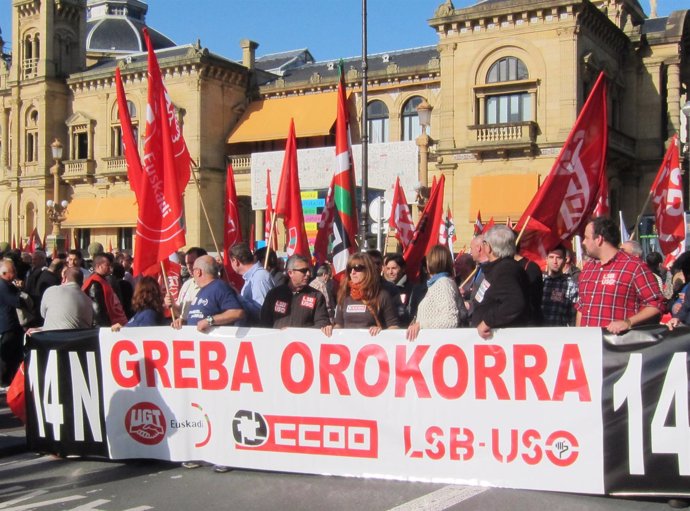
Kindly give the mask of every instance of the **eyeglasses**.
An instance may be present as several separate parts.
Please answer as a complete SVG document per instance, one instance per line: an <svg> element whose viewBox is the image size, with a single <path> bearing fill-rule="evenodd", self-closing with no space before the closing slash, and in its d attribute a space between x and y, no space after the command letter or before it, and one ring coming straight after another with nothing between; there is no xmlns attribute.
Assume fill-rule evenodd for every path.
<svg viewBox="0 0 690 511"><path fill-rule="evenodd" d="M291 272L292 271L294 271L301 272L302 274L306 274L311 272L310 268L292 268Z"/></svg>
<svg viewBox="0 0 690 511"><path fill-rule="evenodd" d="M357 265L351 266L347 268L348 273L354 271L359 273L365 271L366 268L365 265L359 264Z"/></svg>

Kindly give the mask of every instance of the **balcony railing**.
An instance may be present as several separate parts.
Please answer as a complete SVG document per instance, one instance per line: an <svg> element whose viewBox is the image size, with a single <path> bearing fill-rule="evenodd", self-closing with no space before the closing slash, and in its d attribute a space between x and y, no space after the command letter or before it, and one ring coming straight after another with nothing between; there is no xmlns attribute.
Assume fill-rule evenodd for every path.
<svg viewBox="0 0 690 511"><path fill-rule="evenodd" d="M29 59L24 59L22 62L23 78L27 79L28 78L32 78L37 76L38 70L38 58L31 58Z"/></svg>
<svg viewBox="0 0 690 511"><path fill-rule="evenodd" d="M64 167L63 179L68 182L89 181L94 176L95 168L95 160L80 159L80 160L63 161Z"/></svg>
<svg viewBox="0 0 690 511"><path fill-rule="evenodd" d="M608 134L608 144L610 149L626 157L634 159L636 156L636 140L633 138L626 135L619 131L609 127Z"/></svg>
<svg viewBox="0 0 690 511"><path fill-rule="evenodd" d="M243 155L231 156L230 161L233 168L233 171L237 173L242 172L249 172L251 169L251 155L247 154L248 155Z"/></svg>
<svg viewBox="0 0 690 511"><path fill-rule="evenodd" d="M474 139L467 148L476 153L497 152L501 153L510 150L521 150L529 152L533 152L536 147L536 140L538 129L536 122L528 121L529 122L469 126L468 128L474 135Z"/></svg>

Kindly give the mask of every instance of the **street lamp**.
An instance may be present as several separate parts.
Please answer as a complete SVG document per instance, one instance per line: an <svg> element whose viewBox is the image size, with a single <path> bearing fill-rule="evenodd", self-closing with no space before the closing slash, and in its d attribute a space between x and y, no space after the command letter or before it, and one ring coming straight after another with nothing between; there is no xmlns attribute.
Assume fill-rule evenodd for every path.
<svg viewBox="0 0 690 511"><path fill-rule="evenodd" d="M422 99L416 109L418 113L418 118L421 128L422 133L416 138L416 143L419 148L419 162L418 175L419 183L416 188L417 194L416 203L421 212L429 196L428 185L428 166L429 146L434 142L427 133L427 128L430 124L433 107L428 103L426 99Z"/></svg>
<svg viewBox="0 0 690 511"><path fill-rule="evenodd" d="M57 137L50 145L52 156L55 162L51 169L51 173L54 179L53 195L53 199L46 201L47 211L47 216L53 225L52 234L48 236L47 243L52 248L63 249L65 239L60 235L61 224L66 218L68 202L65 200L59 201L60 168L60 164L63 154L63 146Z"/></svg>

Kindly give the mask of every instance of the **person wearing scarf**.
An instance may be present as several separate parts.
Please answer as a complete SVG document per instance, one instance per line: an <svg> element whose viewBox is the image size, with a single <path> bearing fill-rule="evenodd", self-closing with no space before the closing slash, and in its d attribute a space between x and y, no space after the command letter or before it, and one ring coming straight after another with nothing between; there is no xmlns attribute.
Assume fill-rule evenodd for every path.
<svg viewBox="0 0 690 511"><path fill-rule="evenodd" d="M364 253L355 253L349 257L345 276L341 282L335 316L335 328L367 328L372 336L376 335L383 329L399 329L399 320L393 303L393 299L387 291L381 288L381 280L374 263L370 256Z"/></svg>
<svg viewBox="0 0 690 511"><path fill-rule="evenodd" d="M453 276L453 259L448 247L444 245L434 245L426 256L427 269L430 276L427 282L428 291L418 306L416 317L408 327L406 336L409 341L414 341L418 336L420 329L455 328L467 325L467 311Z"/></svg>

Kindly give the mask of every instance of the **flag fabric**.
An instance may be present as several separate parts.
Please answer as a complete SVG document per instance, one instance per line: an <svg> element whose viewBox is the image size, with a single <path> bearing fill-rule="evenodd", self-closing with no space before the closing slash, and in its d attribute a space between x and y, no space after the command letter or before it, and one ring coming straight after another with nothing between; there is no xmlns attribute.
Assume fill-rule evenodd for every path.
<svg viewBox="0 0 690 511"><path fill-rule="evenodd" d="M267 177L266 207L265 218L265 233L264 238L268 247L269 240L271 236L271 227L274 213L273 210L272 195L270 177L270 169L266 169ZM271 247L275 252L278 249L277 238L275 231L271 240Z"/></svg>
<svg viewBox="0 0 690 511"><path fill-rule="evenodd" d="M65 239L65 252L67 252L68 253L71 249L71 238L70 236L66 236ZM46 242L46 235L44 235L43 242L43 246L46 247L47 247Z"/></svg>
<svg viewBox="0 0 690 511"><path fill-rule="evenodd" d="M455 225L453 219L451 211L449 205L441 223L439 233L439 244L448 245L452 256L453 254L453 245L455 241L457 241Z"/></svg>
<svg viewBox="0 0 690 511"><path fill-rule="evenodd" d="M610 212L608 196L608 179L605 170L601 173L600 180L599 191L597 201L592 216L595 217L604 216L608 216Z"/></svg>
<svg viewBox="0 0 690 511"><path fill-rule="evenodd" d="M328 190L324 207L321 213L321 217L318 225L316 238L314 244L314 260L317 265L322 265L327 259L328 243L333 227L334 217L336 213L335 208L334 196L333 192L335 179L335 175L333 175Z"/></svg>
<svg viewBox="0 0 690 511"><path fill-rule="evenodd" d="M334 237L332 253L334 276L338 277L345 271L348 258L357 248L356 238L357 226L356 192L354 170L350 138L350 129L343 69L341 64L337 98L336 133L335 151L336 155L336 163L333 193L336 211L333 224L333 233Z"/></svg>
<svg viewBox="0 0 690 511"><path fill-rule="evenodd" d="M15 235L13 235L12 240L12 244L11 246L12 250L16 250L17 248L16 239Z"/></svg>
<svg viewBox="0 0 690 511"><path fill-rule="evenodd" d="M481 217L481 213L478 209L477 215L474 226L474 235L476 236L482 234L484 228Z"/></svg>
<svg viewBox="0 0 690 511"><path fill-rule="evenodd" d="M41 249L46 250L41 244L41 240L39 236L36 228L34 228L31 233L26 247L26 251L32 254L37 250Z"/></svg>
<svg viewBox="0 0 690 511"><path fill-rule="evenodd" d="M481 234L484 234L490 230L495 224L495 222L493 216L492 216L488 222L484 225L483 225L482 229Z"/></svg>
<svg viewBox="0 0 690 511"><path fill-rule="evenodd" d="M685 240L685 220L683 199L682 180L679 162L679 153L677 139L677 134L672 138L650 192L655 211L656 227L661 250L664 255L670 254L679 248L680 244Z"/></svg>
<svg viewBox="0 0 690 511"><path fill-rule="evenodd" d="M413 237L414 233L414 226L404 191L400 184L399 176L396 179L389 223L389 227L396 230L396 237L401 244L403 251L407 248Z"/></svg>
<svg viewBox="0 0 690 511"><path fill-rule="evenodd" d="M253 222L250 227L250 237L249 242L250 250L254 250L256 245L255 234L255 225Z"/></svg>
<svg viewBox="0 0 690 511"><path fill-rule="evenodd" d="M627 241L631 238L627 230L624 220L622 211L619 210L619 220L620 232L621 242Z"/></svg>
<svg viewBox="0 0 690 511"><path fill-rule="evenodd" d="M279 184L274 213L277 217L282 217L287 235L287 244L286 251L288 255L298 254L311 259L309 245L304 220L301 198L298 167L294 120L291 119Z"/></svg>
<svg viewBox="0 0 690 511"><path fill-rule="evenodd" d="M109 239L108 244L108 250L107 248L108 253L113 253L113 248L112 241L113 240Z"/></svg>
<svg viewBox="0 0 690 511"><path fill-rule="evenodd" d="M179 295L179 291L182 285L181 276L181 265L177 259L177 254L176 254L164 260L162 265L164 272L163 272L158 265L159 271L156 277L158 281L163 297L169 291L171 295L173 303L176 303ZM168 318L172 317L171 309L164 307L164 316ZM165 278L167 278L167 287L166 284Z"/></svg>
<svg viewBox="0 0 690 511"><path fill-rule="evenodd" d="M598 78L548 176L531 201L517 224L520 229L528 224L521 239L521 254L534 261L543 261L548 251L564 241L583 231L599 200L605 171L607 140L607 115L606 82L602 72Z"/></svg>
<svg viewBox="0 0 690 511"><path fill-rule="evenodd" d="M406 264L406 271L409 279L413 281L417 281L419 277L420 265L422 260L431 248L438 243L438 235L443 213L443 207L445 176L441 174L441 177L437 184L432 188L429 199L426 204L423 212L417 224L413 238L403 254Z"/></svg>
<svg viewBox="0 0 690 511"><path fill-rule="evenodd" d="M233 167L228 163L226 177L225 200L225 216L223 246L223 264L229 281L237 289L241 289L244 283L242 276L236 273L232 267L229 254L231 247L237 243L242 241L242 235L239 214L237 206L238 202ZM253 245L249 248L253 250Z"/></svg>
<svg viewBox="0 0 690 511"><path fill-rule="evenodd" d="M136 275L149 267L162 261L186 244L184 221L183 198L184 189L191 176L191 159L187 150L172 102L166 91L156 57L149 36L148 31L144 28L144 37L148 50L148 97L146 117L146 133L144 147L142 180L135 186L138 205L138 213L133 270ZM136 149L125 144L126 154ZM134 159L125 157L129 161Z"/></svg>
<svg viewBox="0 0 690 511"><path fill-rule="evenodd" d="M23 237L21 236L19 236L19 247L20 252L24 252L25 249L24 248Z"/></svg>
<svg viewBox="0 0 690 511"><path fill-rule="evenodd" d="M115 73L115 78L119 118L125 157L127 165L127 171L128 181L131 189L138 197L138 188L143 177L143 171L138 149L136 138L133 131L129 110L121 77L120 69L116 66Z"/></svg>

